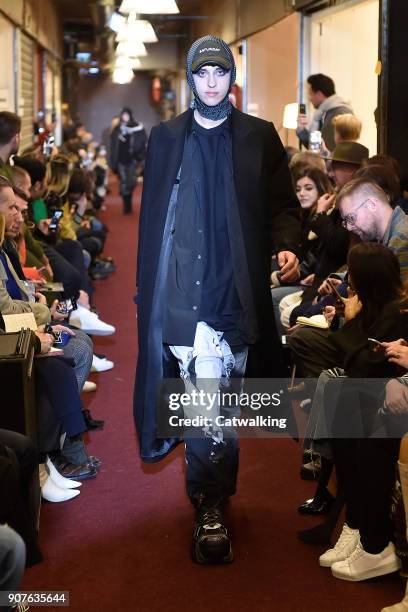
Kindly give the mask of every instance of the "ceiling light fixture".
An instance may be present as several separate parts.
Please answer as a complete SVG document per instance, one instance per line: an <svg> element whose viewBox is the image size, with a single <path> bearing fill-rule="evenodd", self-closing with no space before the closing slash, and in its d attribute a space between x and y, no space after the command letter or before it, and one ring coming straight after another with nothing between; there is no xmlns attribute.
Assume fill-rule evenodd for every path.
<svg viewBox="0 0 408 612"><path fill-rule="evenodd" d="M133 78L134 74L132 69L128 67L119 67L114 69L112 77L113 82L117 84L125 84L131 82Z"/></svg>
<svg viewBox="0 0 408 612"><path fill-rule="evenodd" d="M135 40L135 41L130 40L128 41L124 41L119 43L116 49L116 55L126 55L130 57L136 57L147 56L147 52L146 48L144 44Z"/></svg>
<svg viewBox="0 0 408 612"><path fill-rule="evenodd" d="M115 70L119 68L122 69L130 69L132 70L136 68L140 68L141 64L141 62L139 58L131 58L125 55L121 55L117 57L116 56L115 65Z"/></svg>
<svg viewBox="0 0 408 612"><path fill-rule="evenodd" d="M108 27L113 31L117 33L120 29L124 24L126 20L124 16L119 14L119 13L114 11L111 16L108 22Z"/></svg>
<svg viewBox="0 0 408 612"><path fill-rule="evenodd" d="M141 20L137 19L135 14L132 13L129 17L126 22L119 30L116 36L116 41L119 42L135 40L144 43L151 43L158 42L158 39L150 22L146 20Z"/></svg>

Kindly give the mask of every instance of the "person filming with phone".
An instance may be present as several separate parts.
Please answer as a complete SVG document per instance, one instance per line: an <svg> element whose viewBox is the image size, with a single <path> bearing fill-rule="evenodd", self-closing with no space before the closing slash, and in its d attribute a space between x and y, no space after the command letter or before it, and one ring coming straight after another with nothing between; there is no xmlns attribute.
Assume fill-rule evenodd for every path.
<svg viewBox="0 0 408 612"><path fill-rule="evenodd" d="M299 108L298 125L296 132L302 144L308 148L314 141L312 135L320 131L320 137L329 151L334 151L335 145L333 119L340 114L353 113L351 106L341 97L336 94L334 81L328 76L318 73L309 76L307 80L308 97L315 110L312 117L308 118L303 108Z"/></svg>

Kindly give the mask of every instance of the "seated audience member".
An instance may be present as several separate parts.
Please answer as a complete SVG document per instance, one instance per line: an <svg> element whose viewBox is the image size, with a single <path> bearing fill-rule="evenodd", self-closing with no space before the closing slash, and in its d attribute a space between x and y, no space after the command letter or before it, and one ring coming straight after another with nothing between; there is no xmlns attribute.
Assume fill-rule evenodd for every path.
<svg viewBox="0 0 408 612"><path fill-rule="evenodd" d="M51 397L51 402L60 418L63 418L74 411L74 428L85 426L78 432L70 433L71 436L76 436L86 429L81 411L82 405L80 399L78 386L83 385L90 370L92 359L92 347L89 340L84 341L85 333L81 338L72 338L72 345L67 349L66 353L69 364L67 371L63 374L63 378L69 377L67 389L62 393L63 383L56 386L56 377L63 364L57 357L49 362L39 361L36 368L39 377L44 376L45 386L47 390L47 395ZM11 187L7 187L0 192L6 199L5 203L0 200L0 265L3 269L2 280L0 284L0 314L17 314L27 312L33 312L38 326L51 322L51 312L48 308L44 297L39 293L35 295L41 302L28 302L28 294L24 291L24 287L13 267L10 260L2 248L6 223L11 227L18 221L20 213L15 204ZM46 353L50 348L54 339L40 327L36 334L42 343ZM72 365L76 366L79 384L71 367ZM78 364L73 363L69 353L78 358ZM7 196L13 205L7 208ZM74 335L72 331L66 328L60 329ZM51 370L58 370L50 378ZM42 370L45 363L45 371Z"/></svg>
<svg viewBox="0 0 408 612"><path fill-rule="evenodd" d="M339 142L350 141L355 142L359 140L361 134L362 122L354 115L350 113L344 113L333 118L332 123L334 127L334 139L336 146Z"/></svg>
<svg viewBox="0 0 408 612"><path fill-rule="evenodd" d="M377 168L383 168L382 173L386 172L388 177L393 177L391 183L390 179L382 181L386 183L384 186L380 180L376 181L375 178L373 180L378 183L385 192L390 195L390 201L393 206L399 206L407 215L408 211L408 192L406 188L406 178L402 173L398 161L391 156L383 155L375 155L368 159L364 166L368 167L373 166ZM395 183L395 178L398 182L398 188ZM387 182L389 185L389 191L387 188Z"/></svg>
<svg viewBox="0 0 408 612"><path fill-rule="evenodd" d="M53 272L48 260L40 244L34 238L30 230L28 217L25 212L23 226L19 230L18 241L16 245L24 272L26 278L32 280L39 280L44 279L48 281L53 281ZM11 167L11 172L13 179L13 185L15 194L18 192L21 198L28 202L30 198L31 182L30 174L24 169L16 164Z"/></svg>
<svg viewBox="0 0 408 612"><path fill-rule="evenodd" d="M36 226L36 240L34 237L29 226L29 220L25 225L24 233L25 249L20 255L23 259L22 263L29 267L40 269L45 265L52 270L52 279L63 284L66 298L78 297L83 283L81 272L75 268L76 259L62 256L47 239L48 233L49 218L47 206L44 200L44 196L47 189L46 178L46 167L41 161L26 157L14 157L14 165L23 168L30 174L31 182L29 205L29 211ZM82 267L83 258L80 251L77 259ZM26 256L24 260L24 251Z"/></svg>
<svg viewBox="0 0 408 612"><path fill-rule="evenodd" d="M397 366L389 361L384 351L374 350L368 338L375 338L381 342L389 342L401 335L408 338L408 295L401 278L400 266L396 255L384 245L371 243L361 243L350 250L348 261L350 296L345 302L345 323L342 328L328 337L332 352L329 367L340 366L348 378L360 379L354 386L354 397L358 398L358 402L350 401L350 385L343 383L335 410L344 418L345 410L347 422L362 423L366 438L337 436L335 427L331 441L339 487L344 493L346 509L346 522L337 544L319 558L320 565L331 568L333 576L350 581L358 581L383 575L398 570L400 565L392 541L392 528L390 516L391 500L400 443L386 421L385 426L388 435L375 437L377 411L381 407L384 378L396 377L398 370ZM330 407L323 405L323 410Z"/></svg>
<svg viewBox="0 0 408 612"><path fill-rule="evenodd" d="M285 303L281 304L281 320L283 324L289 327L294 325L298 316L311 316L314 303L318 295L318 290L325 278L330 274L338 271L346 262L350 239L348 231L344 228L337 207L329 216L328 212L334 203L330 198L322 199L318 203L316 213L310 222L311 229L317 234L324 245L320 257L320 266L316 273L312 286L303 292L300 303L294 307ZM352 178L368 155L368 149L359 143L351 142L343 142L335 146L332 157L332 172L336 185L337 190L341 189Z"/></svg>
<svg viewBox="0 0 408 612"><path fill-rule="evenodd" d="M391 164L374 164L370 163L362 166L355 175L355 179L364 177L367 180L377 184L386 194L392 207L399 205L401 197L401 193L398 175Z"/></svg>
<svg viewBox="0 0 408 612"><path fill-rule="evenodd" d="M106 229L103 224L93 217L89 209L88 190L89 184L86 173L82 169L78 168L73 170L68 189L68 200L71 208L73 224L75 228L77 238L81 243L83 248L91 255L92 261L89 271L91 277L95 280L106 278L114 269L112 263L102 260L102 255L106 238Z"/></svg>
<svg viewBox="0 0 408 612"><path fill-rule="evenodd" d="M318 168L322 172L326 173L326 165L324 159L319 155L313 152L307 151L302 151L294 154L291 158L289 164L289 168L292 173L297 171L298 167L304 167L313 166Z"/></svg>
<svg viewBox="0 0 408 612"><path fill-rule="evenodd" d="M340 192L337 197L337 204L345 226L352 232L358 235L362 241L378 241L392 250L398 258L401 271L401 277L404 282L408 280L408 218L399 207L393 209L386 194L374 183L368 181L363 177L349 182ZM323 369L329 367L327 361L331 361L330 345L327 344L327 332L320 330L303 328L295 331L290 337L289 342L297 365L304 376L318 377Z"/></svg>
<svg viewBox="0 0 408 612"><path fill-rule="evenodd" d="M95 477L100 464L100 460L87 454L81 434L86 430L86 425L81 412L81 402L72 365L72 360L64 356L45 359L35 359L34 364L36 383L37 421L38 448L42 462L49 455L54 466L62 476L71 479L81 480ZM45 355L49 352L54 340L50 334L37 330L36 335L35 353L39 355ZM54 499L56 491L51 489L51 497L49 484L45 480L41 483L43 497L50 501L64 501L73 497L62 493ZM0 333L4 333L1 327Z"/></svg>
<svg viewBox="0 0 408 612"><path fill-rule="evenodd" d="M399 178L395 172L395 167L393 163L388 162L372 164L370 158L354 175L355 178L364 178L377 184L387 195L390 203L393 207L400 206L401 202L406 203L405 199L400 199ZM321 313L326 306L334 303L330 289L326 283L322 283L318 290L320 300L307 311L307 316L310 316ZM337 285L337 289L343 297L346 297L346 291L347 283L342 283ZM331 281L334 285L341 282L332 273ZM283 303L281 308L286 308L285 313L290 313L292 309L288 309L288 305Z"/></svg>
<svg viewBox="0 0 408 612"><path fill-rule="evenodd" d="M65 297L71 299L78 299L78 308L72 315L71 323L76 327L88 333L99 335L108 335L114 333L115 328L101 320L95 313L91 312L89 304L90 300L89 293L91 286L89 278L84 267L83 249L77 240L58 240L58 227L56 232L50 232L49 228L50 218L47 206L44 196L47 186L45 175L45 166L39 161L24 157L15 159L15 162L29 172L32 180L31 193L32 199L30 203L34 202L33 214L36 221L35 236L38 240L53 271L53 280L63 282ZM61 172L61 183L68 180L68 175ZM58 177L56 172L55 179L56 185ZM27 241L27 232L23 235Z"/></svg>
<svg viewBox="0 0 408 612"><path fill-rule="evenodd" d="M314 166L301 166L297 165L292 172L293 181L302 211L301 215L302 229L302 254L300 267L301 277L305 284L312 284L315 272L319 270L321 253L324 248L321 237L312 229L313 220L319 206L320 197L324 201L325 207L327 201L333 203L332 207L328 209L328 216L332 213L339 214L334 207L334 199L333 188L327 175ZM279 302L286 296L295 293L299 294L297 300L293 303L293 307L301 301L302 286L298 283L294 286L281 285L278 272L273 272L271 278L273 284L272 295L277 323L280 328L280 319ZM285 333L281 327L281 334Z"/></svg>
<svg viewBox="0 0 408 612"><path fill-rule="evenodd" d="M79 330L74 331L64 326L53 324L53 331L63 331L69 333L70 339L64 349L64 353L66 357L73 359L74 363L74 372L77 380L79 393L81 392L89 374L92 366L93 356L93 345L92 341L87 334ZM24 285L25 279L14 244L14 240L21 230L22 223L16 219L5 221L6 237L3 243L3 251L8 257L11 264L10 271L14 271L16 276ZM93 429L103 426L103 421L94 420L89 410L84 410L83 414L87 427ZM23 218L27 208L27 203L18 191L15 195L15 202ZM59 315L55 304L51 309L53 316L61 321L65 318Z"/></svg>
<svg viewBox="0 0 408 612"><path fill-rule="evenodd" d="M27 566L40 562L43 558L38 543L37 523L39 511L38 454L34 444L27 436L0 428L0 486L2 494L0 502L0 524L5 522L23 538L27 552Z"/></svg>
<svg viewBox="0 0 408 612"><path fill-rule="evenodd" d="M26 562L26 551L24 541L18 533L6 524L1 524L0 527L0 591L16 591L20 590Z"/></svg>
<svg viewBox="0 0 408 612"><path fill-rule="evenodd" d="M337 198L339 209L342 216L344 225L353 233L357 233L363 242L370 241L378 241L393 251L399 262L402 282L408 281L408 218L398 206L393 209L386 194L375 184L362 177L350 182L341 190ZM334 357L332 344L329 339L330 333L326 330L304 327L295 330L288 340L299 375L313 378L318 378L322 371L332 366ZM342 506L337 504L327 523L327 529L315 530L310 539L307 532L303 532L302 538L319 542L330 537L331 531L334 527L334 521ZM327 484L331 470L327 469L322 473L318 488Z"/></svg>
<svg viewBox="0 0 408 612"><path fill-rule="evenodd" d="M38 295L39 302L29 302L29 295L26 288L20 283L18 278L13 269L10 260L2 249L0 252L0 267L2 271L0 286L0 310L2 314L11 314L27 312L33 312L38 326L50 322L51 316L44 297ZM0 176L0 222L1 226L0 236L2 245L4 238L5 226L11 227L14 223L22 222L21 214L17 206L13 190L11 184L5 179Z"/></svg>

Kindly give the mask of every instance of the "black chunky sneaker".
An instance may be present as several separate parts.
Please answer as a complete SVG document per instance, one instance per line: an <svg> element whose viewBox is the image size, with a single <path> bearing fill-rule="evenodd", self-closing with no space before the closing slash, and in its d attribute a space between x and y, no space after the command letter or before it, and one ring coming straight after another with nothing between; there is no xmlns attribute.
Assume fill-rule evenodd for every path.
<svg viewBox="0 0 408 612"><path fill-rule="evenodd" d="M233 555L231 543L227 529L225 526L222 512L220 508L216 506L208 507L201 504L197 510L196 519L193 535L192 550L192 557L194 561L201 564L222 563L229 563L233 561Z"/></svg>

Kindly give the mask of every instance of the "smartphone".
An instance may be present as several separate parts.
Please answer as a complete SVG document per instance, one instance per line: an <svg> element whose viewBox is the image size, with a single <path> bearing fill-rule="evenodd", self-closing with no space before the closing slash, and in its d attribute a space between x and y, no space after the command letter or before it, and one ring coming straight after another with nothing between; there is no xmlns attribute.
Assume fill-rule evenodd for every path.
<svg viewBox="0 0 408 612"><path fill-rule="evenodd" d="M69 314L72 310L76 310L77 309L77 305L76 300L72 298L73 299L68 299L59 301L57 305L57 312L64 315Z"/></svg>
<svg viewBox="0 0 408 612"><path fill-rule="evenodd" d="M300 104L299 105L299 114L306 114L306 104L302 103Z"/></svg>
<svg viewBox="0 0 408 612"><path fill-rule="evenodd" d="M62 331L60 332L54 332L55 340L56 341L52 344L56 348L64 348L68 343L71 337L71 336L68 332Z"/></svg>
<svg viewBox="0 0 408 612"><path fill-rule="evenodd" d="M47 157L49 157L52 153L55 144L55 140L54 136L51 135L44 141L43 146L43 155Z"/></svg>
<svg viewBox="0 0 408 612"><path fill-rule="evenodd" d="M329 286L338 299L342 302L344 301L344 298L341 296L336 287L330 280L331 279L327 278L326 281Z"/></svg>
<svg viewBox="0 0 408 612"><path fill-rule="evenodd" d="M60 220L63 215L63 211L61 210L56 210L53 215L53 216L50 221L50 223L48 227L49 231L54 232L57 230L58 226Z"/></svg>
<svg viewBox="0 0 408 612"><path fill-rule="evenodd" d="M309 150L317 152L321 152L322 140L322 135L320 131L316 130L316 131L311 132L309 138Z"/></svg>

